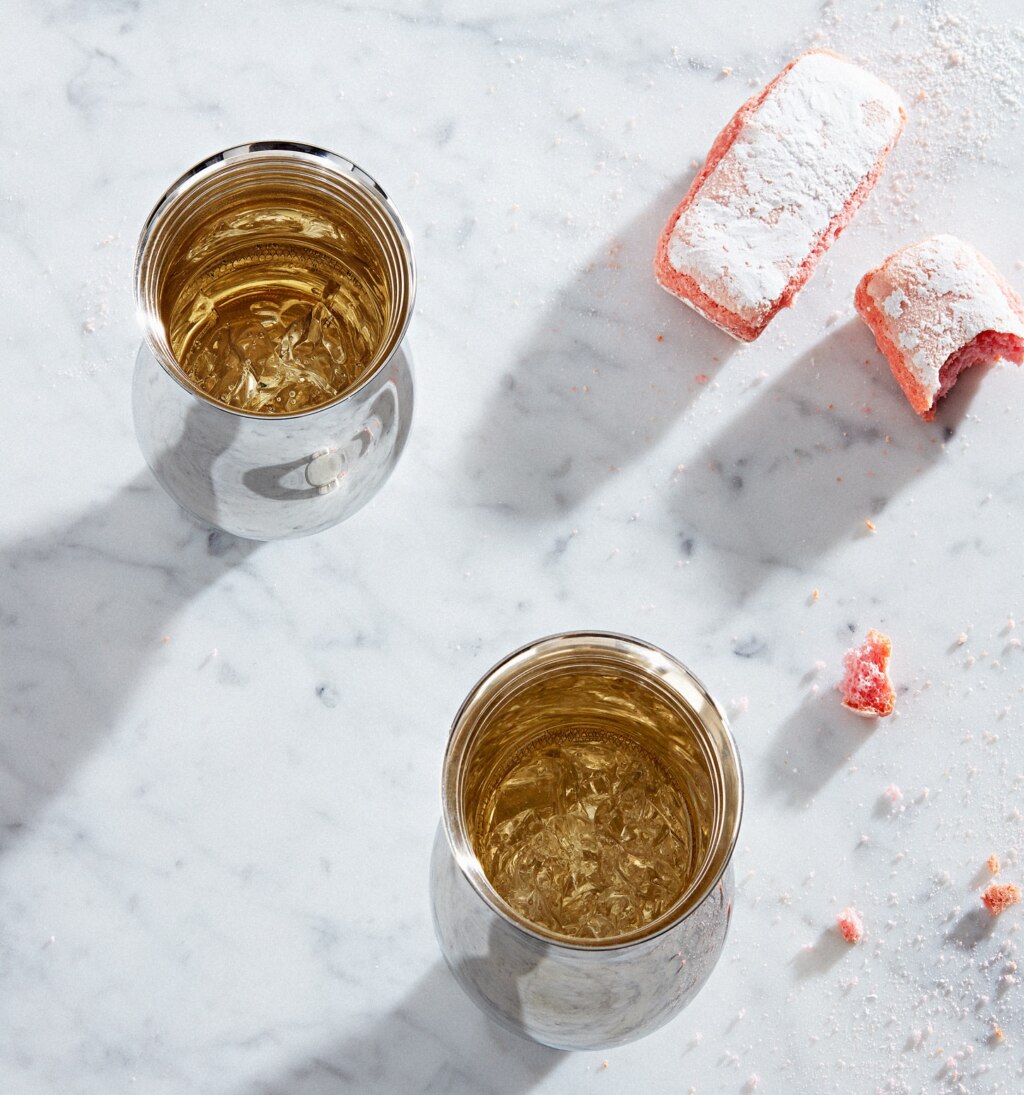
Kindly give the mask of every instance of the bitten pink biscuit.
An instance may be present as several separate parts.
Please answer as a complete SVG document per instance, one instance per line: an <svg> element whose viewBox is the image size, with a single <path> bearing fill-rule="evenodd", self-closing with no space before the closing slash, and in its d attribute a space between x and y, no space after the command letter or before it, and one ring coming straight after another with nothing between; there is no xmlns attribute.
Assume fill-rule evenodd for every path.
<svg viewBox="0 0 1024 1095"><path fill-rule="evenodd" d="M1019 364L1024 360L1024 308L1020 299L985 257L963 241L948 235L936 235L900 249L863 277L855 293L855 307L870 327L895 376L915 411L926 420L933 419L938 401L948 392L961 372L975 363L1004 357Z"/></svg>
<svg viewBox="0 0 1024 1095"><path fill-rule="evenodd" d="M790 63L764 90L741 107L714 142L704 166L665 227L656 250L655 271L660 284L734 337L747 342L756 339L779 309L789 306L825 251L844 228L873 187L904 125L905 112L896 93L880 80L844 59L824 51L809 51Z"/></svg>

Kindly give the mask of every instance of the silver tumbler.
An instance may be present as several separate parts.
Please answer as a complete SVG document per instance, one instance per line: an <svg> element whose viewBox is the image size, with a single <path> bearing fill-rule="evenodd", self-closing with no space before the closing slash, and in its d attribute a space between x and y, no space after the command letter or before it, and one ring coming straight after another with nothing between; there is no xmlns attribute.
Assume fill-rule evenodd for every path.
<svg viewBox="0 0 1024 1095"><path fill-rule="evenodd" d="M134 291L144 339L135 361L133 410L136 433L146 461L169 494L199 520L244 538L267 540L315 533L349 517L372 497L390 475L405 445L413 408L412 366L406 336L413 309L415 276L411 244L400 217L380 186L354 163L322 149L286 142L258 142L227 149L196 165L173 184L151 213L141 234L136 257ZM243 278L256 259L286 282L292 273L278 256L299 256L323 274L319 291L353 310L368 292L377 322L372 332L356 325L362 352L353 382L315 406L296 406L285 398L267 412L227 404L186 370L174 348L174 326L188 320L199 326L216 313L203 286L226 272L248 290ZM176 318L174 310L183 285L191 286L191 312ZM308 338L312 320L288 339Z"/></svg>
<svg viewBox="0 0 1024 1095"><path fill-rule="evenodd" d="M738 753L723 712L689 670L661 650L636 639L605 633L571 633L545 638L515 652L488 672L470 693L454 721L443 765L442 816L431 858L431 896L437 941L451 970L468 995L499 1024L538 1042L564 1050L609 1048L653 1032L691 1002L710 975L723 949L734 894L731 861L742 817L743 783ZM490 784L516 754L522 755L540 726L577 726L591 722L623 727L700 804L695 816L692 869L686 888L663 914L635 929L601 938L568 938L526 918L503 898L482 869L479 828L473 821Z"/></svg>

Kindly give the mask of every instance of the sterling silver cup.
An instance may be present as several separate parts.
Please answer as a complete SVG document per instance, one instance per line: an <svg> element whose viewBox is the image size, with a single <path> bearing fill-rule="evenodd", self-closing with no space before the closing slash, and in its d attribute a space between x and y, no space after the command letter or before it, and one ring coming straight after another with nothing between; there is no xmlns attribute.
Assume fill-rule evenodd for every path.
<svg viewBox="0 0 1024 1095"><path fill-rule="evenodd" d="M655 646L621 635L594 632L556 635L519 649L489 671L473 689L454 720L443 766L441 820L431 857L431 896L436 935L445 960L467 994L494 1020L526 1038L564 1050L608 1048L643 1036L665 1023L691 1002L710 975L722 951L730 918L734 883L731 862L742 815L743 784L738 752L723 712L688 669ZM581 701L594 712L614 714L625 701L643 729L645 748L683 777L699 781L710 806L700 820L700 856L688 888L668 911L643 928L621 937L572 941L525 920L496 891L483 871L469 821L480 800L482 783L526 743L516 729L543 691L545 705L557 704L564 690L566 721L576 721ZM573 676L581 666L596 683L582 699Z"/></svg>
<svg viewBox="0 0 1024 1095"><path fill-rule="evenodd" d="M415 296L415 271L411 244L401 219L382 188L354 163L321 148L285 142L257 142L230 148L199 163L177 180L160 200L144 225L136 254L134 294L145 339L137 355L133 383L133 411L136 434L147 463L172 498L201 521L243 538L265 540L301 536L323 530L351 516L377 492L392 472L405 446L413 410L412 361L406 338ZM165 290L175 266L200 256L204 263L231 262L232 248L256 229L272 248L276 236L289 245L344 253L355 241L387 294L388 309L382 335L357 385L333 400L308 409L271 415L249 412L220 403L195 384L175 358L167 331ZM290 209L317 209L316 217L289 216ZM271 197L274 217L254 214Z"/></svg>

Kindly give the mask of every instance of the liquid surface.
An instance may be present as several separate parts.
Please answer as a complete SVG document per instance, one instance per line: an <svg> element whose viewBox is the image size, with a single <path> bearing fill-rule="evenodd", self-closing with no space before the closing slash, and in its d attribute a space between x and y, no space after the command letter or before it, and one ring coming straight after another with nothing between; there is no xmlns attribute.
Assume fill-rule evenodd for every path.
<svg viewBox="0 0 1024 1095"><path fill-rule="evenodd" d="M276 240L239 244L225 257L187 279L176 292L167 325L172 352L188 378L211 397L236 409L270 415L295 413L333 400L356 386L369 369L386 327L386 292L367 263L349 262L315 247Z"/></svg>
<svg viewBox="0 0 1024 1095"><path fill-rule="evenodd" d="M473 843L491 885L521 916L544 929L575 938L603 939L642 929L667 911L683 894L695 873L694 814L701 804L673 781L664 767L639 744L604 729L569 729L548 733L526 744L511 760L497 780L484 791L475 821Z"/></svg>

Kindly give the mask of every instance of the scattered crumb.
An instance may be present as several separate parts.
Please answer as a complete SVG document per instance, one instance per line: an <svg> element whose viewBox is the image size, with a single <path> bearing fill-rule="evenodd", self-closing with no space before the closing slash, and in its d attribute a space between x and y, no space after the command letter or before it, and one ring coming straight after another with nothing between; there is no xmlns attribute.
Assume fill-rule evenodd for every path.
<svg viewBox="0 0 1024 1095"><path fill-rule="evenodd" d="M608 1059L604 1059L601 1063L601 1069L606 1071L609 1067L609 1063Z"/></svg>
<svg viewBox="0 0 1024 1095"><path fill-rule="evenodd" d="M851 944L859 943L863 934L863 924L861 916L853 907L846 907L836 918L838 928L844 939Z"/></svg>
<svg viewBox="0 0 1024 1095"><path fill-rule="evenodd" d="M864 523L865 527L869 532L874 533L876 532L876 526L874 522L869 519L865 519Z"/></svg>
<svg viewBox="0 0 1024 1095"><path fill-rule="evenodd" d="M816 588L812 590L810 597L812 603L817 603L820 599L820 591Z"/></svg>
<svg viewBox="0 0 1024 1095"><path fill-rule="evenodd" d="M871 628L861 645L848 651L843 657L844 677L837 686L843 697L843 706L857 714L866 717L885 717L893 713L895 705L895 691L887 673L892 647L889 637Z"/></svg>
<svg viewBox="0 0 1024 1095"><path fill-rule="evenodd" d="M696 383L703 385L707 384L709 380L709 376L705 373L697 373L694 378Z"/></svg>
<svg viewBox="0 0 1024 1095"><path fill-rule="evenodd" d="M968 637L965 632L961 632L958 636L956 640L956 645L960 646L964 645L967 641Z"/></svg>
<svg viewBox="0 0 1024 1095"><path fill-rule="evenodd" d="M732 75L734 70L731 66L723 66L721 70L721 75L724 77L729 77Z"/></svg>
<svg viewBox="0 0 1024 1095"><path fill-rule="evenodd" d="M986 865L989 871L993 875L998 875L1001 868L1001 864L999 856L994 853L987 858Z"/></svg>
<svg viewBox="0 0 1024 1095"><path fill-rule="evenodd" d="M902 804L904 796L900 787L895 784L891 784L884 790L884 796L889 804L890 812L902 812L904 808Z"/></svg>
<svg viewBox="0 0 1024 1095"><path fill-rule="evenodd" d="M1018 886L1012 883L1002 884L992 883L984 890L981 900L992 916L997 916L1010 907L1019 903L1021 899L1021 892Z"/></svg>

